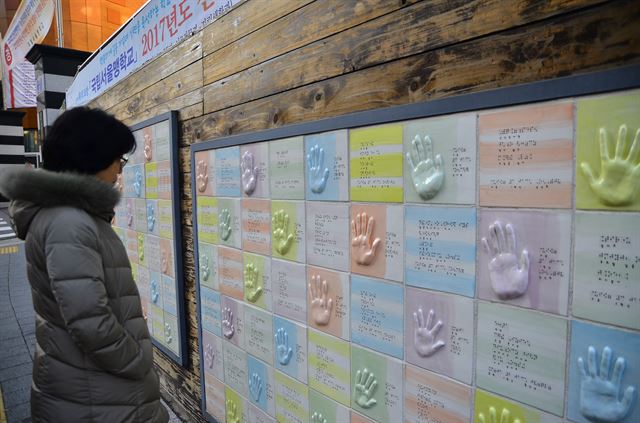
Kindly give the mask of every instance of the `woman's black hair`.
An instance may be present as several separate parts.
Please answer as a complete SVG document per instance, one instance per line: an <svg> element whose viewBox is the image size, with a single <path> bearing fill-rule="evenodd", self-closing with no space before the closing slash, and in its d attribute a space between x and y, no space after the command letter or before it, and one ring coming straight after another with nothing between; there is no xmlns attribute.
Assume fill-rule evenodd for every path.
<svg viewBox="0 0 640 423"><path fill-rule="evenodd" d="M60 172L67 171L85 174L94 174L109 167L116 160L124 155L135 151L136 145L135 139L128 127L113 116L99 109L93 109L85 107L78 107L66 111L59 116L48 131L43 144L42 152L44 169Z"/></svg>

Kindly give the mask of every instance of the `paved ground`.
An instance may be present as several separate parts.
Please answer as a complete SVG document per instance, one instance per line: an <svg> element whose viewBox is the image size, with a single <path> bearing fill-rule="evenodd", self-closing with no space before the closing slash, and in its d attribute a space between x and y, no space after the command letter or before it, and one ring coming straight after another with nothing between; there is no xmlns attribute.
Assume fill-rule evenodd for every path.
<svg viewBox="0 0 640 423"><path fill-rule="evenodd" d="M0 396L0 407L4 406L7 422L12 423L31 422L30 413L30 393L32 366L32 359L35 347L35 321L29 284L27 280L23 243L14 239L10 241L0 241ZM175 423L181 422L169 408L171 417L170 422ZM2 410L0 410L0 423L2 423Z"/></svg>

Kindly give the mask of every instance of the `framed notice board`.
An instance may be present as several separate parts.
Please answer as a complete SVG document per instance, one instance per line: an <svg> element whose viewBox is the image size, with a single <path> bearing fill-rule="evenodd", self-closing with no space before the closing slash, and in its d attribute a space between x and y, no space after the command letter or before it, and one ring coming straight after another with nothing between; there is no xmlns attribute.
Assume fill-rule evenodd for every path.
<svg viewBox="0 0 640 423"><path fill-rule="evenodd" d="M191 155L203 411L209 421L364 422L419 422L431 415L448 422L489 422L508 414L513 421L640 421L640 408L632 398L640 380L640 68L635 66L436 100L213 140L191 146ZM615 386L619 393L613 408L607 386Z"/></svg>
<svg viewBox="0 0 640 423"><path fill-rule="evenodd" d="M169 112L132 126L131 129L136 139L137 148L126 164L118 181L123 197L116 209L114 228L125 244L137 285L141 296L142 304L154 345L179 364L186 365L187 356L184 302L182 252L179 194L180 182L178 146L177 112Z"/></svg>

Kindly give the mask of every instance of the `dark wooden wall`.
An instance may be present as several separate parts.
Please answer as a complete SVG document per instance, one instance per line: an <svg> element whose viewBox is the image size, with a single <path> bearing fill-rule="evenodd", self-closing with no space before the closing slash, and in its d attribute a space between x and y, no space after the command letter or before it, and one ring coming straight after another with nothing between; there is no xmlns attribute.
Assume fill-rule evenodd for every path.
<svg viewBox="0 0 640 423"><path fill-rule="evenodd" d="M325 118L353 112L424 101L437 98L640 63L640 1L634 0L358 0L246 0L226 15L160 57L92 102L92 106L104 108L130 125L169 110L180 110L180 130L185 278L188 323L189 367L182 370L156 351L156 360L164 393L192 421L201 421L198 348L189 152L190 144L219 137Z"/></svg>

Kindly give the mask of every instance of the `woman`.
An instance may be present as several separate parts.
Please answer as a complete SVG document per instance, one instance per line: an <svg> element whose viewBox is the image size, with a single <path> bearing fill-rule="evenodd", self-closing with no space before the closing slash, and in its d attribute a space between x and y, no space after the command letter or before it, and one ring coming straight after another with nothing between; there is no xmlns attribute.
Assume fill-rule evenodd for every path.
<svg viewBox="0 0 640 423"><path fill-rule="evenodd" d="M135 138L125 125L103 111L77 107L64 113L52 125L43 145L43 170L7 170L0 177L0 193L11 199L10 212L18 237L25 240L27 269L36 315L36 350L34 360L31 399L32 421L37 422L168 422L168 413L160 401L158 377L153 369L153 353L151 339L143 317L139 295L124 246L110 225L119 196L114 184L126 161L125 154L135 150Z"/></svg>

